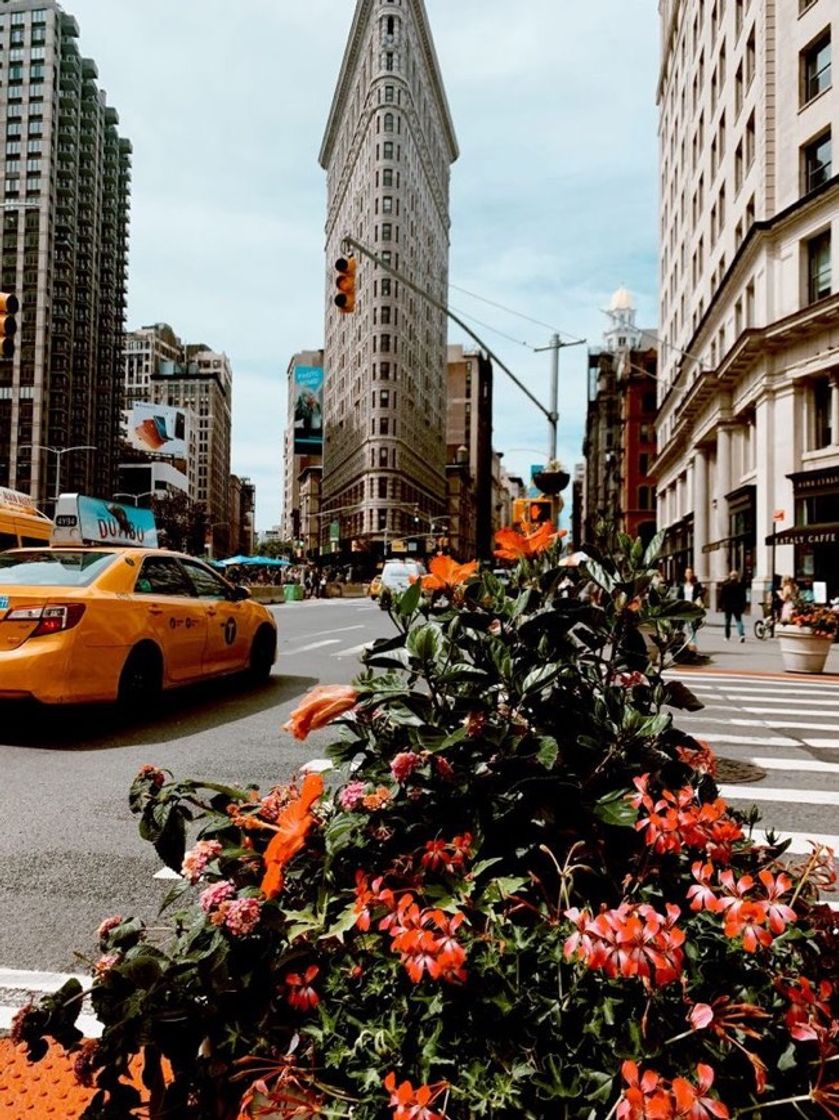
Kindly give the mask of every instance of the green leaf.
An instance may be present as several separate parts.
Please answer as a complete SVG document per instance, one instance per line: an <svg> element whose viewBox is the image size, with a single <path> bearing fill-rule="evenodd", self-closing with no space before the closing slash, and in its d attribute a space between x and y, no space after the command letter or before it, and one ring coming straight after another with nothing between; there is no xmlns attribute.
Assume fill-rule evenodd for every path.
<svg viewBox="0 0 839 1120"><path fill-rule="evenodd" d="M525 696L533 692L538 691L546 685L556 679L560 668L558 664L549 662L529 672L523 682L521 689L522 695Z"/></svg>
<svg viewBox="0 0 839 1120"><path fill-rule="evenodd" d="M594 560L590 558L585 561L585 568L593 580L597 584L609 594L615 589L615 580L613 576L607 572L605 568Z"/></svg>
<svg viewBox="0 0 839 1120"><path fill-rule="evenodd" d="M403 618L407 618L413 615L417 609L422 591L422 587L421 580L418 579L412 584L397 598L396 603L398 612Z"/></svg>
<svg viewBox="0 0 839 1120"><path fill-rule="evenodd" d="M443 637L439 626L431 623L427 623L416 627L409 632L407 639L407 648L410 655L418 660L424 665L432 663L439 657L443 646Z"/></svg>
<svg viewBox="0 0 839 1120"><path fill-rule="evenodd" d="M327 853L331 857L340 851L354 843L360 833L363 822L358 816L347 813L341 813L330 820L324 831L324 835Z"/></svg>
<svg viewBox="0 0 839 1120"><path fill-rule="evenodd" d="M539 739L539 748L537 754L538 761L548 770L552 770L555 765L559 756L559 745L554 737L546 736Z"/></svg>
<svg viewBox="0 0 839 1120"><path fill-rule="evenodd" d="M330 927L325 930L320 936L320 940L336 939L343 943L345 934L354 927L358 916L355 910L354 904L350 904L337 918Z"/></svg>
<svg viewBox="0 0 839 1120"><path fill-rule="evenodd" d="M605 823L620 827L628 827L633 828L637 820L637 811L627 799L628 790L619 790L606 795L596 802L593 809L594 815Z"/></svg>
<svg viewBox="0 0 839 1120"><path fill-rule="evenodd" d="M659 555L666 535L667 529L662 529L654 535L647 547L643 557L643 563L644 567L648 568L652 567Z"/></svg>

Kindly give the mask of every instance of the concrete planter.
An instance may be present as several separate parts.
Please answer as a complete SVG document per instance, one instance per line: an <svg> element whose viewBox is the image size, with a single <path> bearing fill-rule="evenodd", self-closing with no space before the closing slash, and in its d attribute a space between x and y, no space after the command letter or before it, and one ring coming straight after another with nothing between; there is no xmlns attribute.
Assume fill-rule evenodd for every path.
<svg viewBox="0 0 839 1120"><path fill-rule="evenodd" d="M800 673L822 673L832 644L832 638L814 635L809 628L792 625L778 625L775 632L778 639L784 667L784 671Z"/></svg>

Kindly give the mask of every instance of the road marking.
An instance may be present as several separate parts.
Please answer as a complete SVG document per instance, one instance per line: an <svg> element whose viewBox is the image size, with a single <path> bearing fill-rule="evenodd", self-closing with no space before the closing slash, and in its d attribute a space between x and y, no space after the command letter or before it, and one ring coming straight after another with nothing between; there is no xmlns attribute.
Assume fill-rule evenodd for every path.
<svg viewBox="0 0 839 1120"><path fill-rule="evenodd" d="M309 761L300 767L301 772L324 773L334 769L334 764L330 759L322 758L317 758Z"/></svg>
<svg viewBox="0 0 839 1120"><path fill-rule="evenodd" d="M689 687L712 686L727 689L734 687L739 690L761 689L778 693L784 685L793 684L796 691L820 692L836 694L839 683L834 687L823 682L812 682L790 678L778 679L775 686L758 677L733 674L709 673L680 673L676 670L668 670L663 675L665 680L677 680Z"/></svg>
<svg viewBox="0 0 839 1120"><path fill-rule="evenodd" d="M0 968L0 988L9 989L21 989L32 992L54 992L70 979L77 979L83 986L90 983L90 976L83 974L66 974L43 971L34 971L4 968Z"/></svg>
<svg viewBox="0 0 839 1120"><path fill-rule="evenodd" d="M182 878L179 872L167 866L164 866L154 874L153 878L161 880L178 880Z"/></svg>
<svg viewBox="0 0 839 1120"><path fill-rule="evenodd" d="M335 651L331 653L331 656L336 657L344 657L357 654L367 650L372 646L372 640L359 645L347 648L340 651Z"/></svg>
<svg viewBox="0 0 839 1120"><path fill-rule="evenodd" d="M324 635L335 634L364 628L364 624L357 624L318 632L314 632L308 635L311 638L320 637Z"/></svg>
<svg viewBox="0 0 839 1120"><path fill-rule="evenodd" d="M788 804L839 805L839 790L834 791L815 789L801 789L766 787L760 785L748 786L728 785L724 784L719 786L720 794L723 798L744 801L769 801Z"/></svg>
<svg viewBox="0 0 839 1120"><path fill-rule="evenodd" d="M821 844L830 848L835 852L839 851L839 835L809 833L787 832L776 830L775 837L780 841L791 839L790 846L786 849L787 853L798 855L805 854L809 855L813 851L810 842ZM762 844L768 844L766 831L755 828L752 834L756 842Z"/></svg>
<svg viewBox="0 0 839 1120"><path fill-rule="evenodd" d="M706 739L715 742L743 745L768 747L772 746L783 747L796 747L801 745L797 740L786 737L772 736L768 737L752 736L730 735L720 732L704 730L691 730L687 731L693 738Z"/></svg>
<svg viewBox="0 0 839 1120"><path fill-rule="evenodd" d="M92 1015L80 1014L74 1023L86 1038L97 1038L101 1036L103 1028L99 1020ZM21 1009L16 1006L0 1005L0 1029L7 1031L11 1029L13 1017Z"/></svg>
<svg viewBox="0 0 839 1120"><path fill-rule="evenodd" d="M748 694L740 695L729 693L723 699L753 702L759 702L765 705L782 705L786 708L790 703L788 699L781 698L774 696L766 696L755 694ZM810 710L821 707L835 708L839 706L839 699L818 699L809 697L803 698L796 698L792 703L799 705L808 705ZM829 711L824 714L831 714Z"/></svg>
<svg viewBox="0 0 839 1120"><path fill-rule="evenodd" d="M836 723L839 718L839 713L831 711L817 711L813 706L801 707L786 706L783 710L779 710L763 707L756 707L739 705L737 709L748 713L763 714L770 716L776 720L786 714L795 715L807 715L826 718Z"/></svg>
<svg viewBox="0 0 839 1120"><path fill-rule="evenodd" d="M332 639L325 639L305 645L292 650L282 650L280 656L295 656L301 653L309 651L333 644L340 644L341 639L336 638Z"/></svg>
<svg viewBox="0 0 839 1120"><path fill-rule="evenodd" d="M728 719L718 719L705 716L704 712L694 717L705 723L720 723L738 727L769 728L775 730L797 729L822 731L829 730L831 724L819 723L800 722L775 719L771 723L767 720L730 718ZM679 721L684 723L687 717L682 716Z"/></svg>
<svg viewBox="0 0 839 1120"><path fill-rule="evenodd" d="M806 772L816 772L834 774L839 774L839 763L833 763L810 759L798 758L782 758L752 757L751 762L755 765L768 770L786 770Z"/></svg>
<svg viewBox="0 0 839 1120"><path fill-rule="evenodd" d="M830 750L834 750L839 749L839 739L833 738L809 738L802 739L803 743L815 749Z"/></svg>

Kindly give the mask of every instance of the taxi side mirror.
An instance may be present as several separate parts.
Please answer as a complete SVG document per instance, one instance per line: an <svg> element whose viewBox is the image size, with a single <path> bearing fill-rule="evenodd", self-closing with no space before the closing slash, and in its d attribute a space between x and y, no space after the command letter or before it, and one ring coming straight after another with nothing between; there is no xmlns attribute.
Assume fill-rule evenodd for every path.
<svg viewBox="0 0 839 1120"><path fill-rule="evenodd" d="M245 600L251 598L251 593L249 589L240 585L238 585L233 587L230 597L232 601L236 602Z"/></svg>

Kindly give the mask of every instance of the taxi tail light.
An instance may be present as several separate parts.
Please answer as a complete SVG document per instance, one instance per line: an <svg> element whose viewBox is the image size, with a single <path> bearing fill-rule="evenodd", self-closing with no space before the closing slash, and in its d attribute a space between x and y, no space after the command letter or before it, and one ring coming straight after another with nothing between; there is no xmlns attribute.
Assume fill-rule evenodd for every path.
<svg viewBox="0 0 839 1120"><path fill-rule="evenodd" d="M29 636L33 637L47 635L71 629L77 625L85 611L85 605L77 603L71 604L53 604L42 607L19 608L9 611L4 618L4 622L37 622L37 626Z"/></svg>

